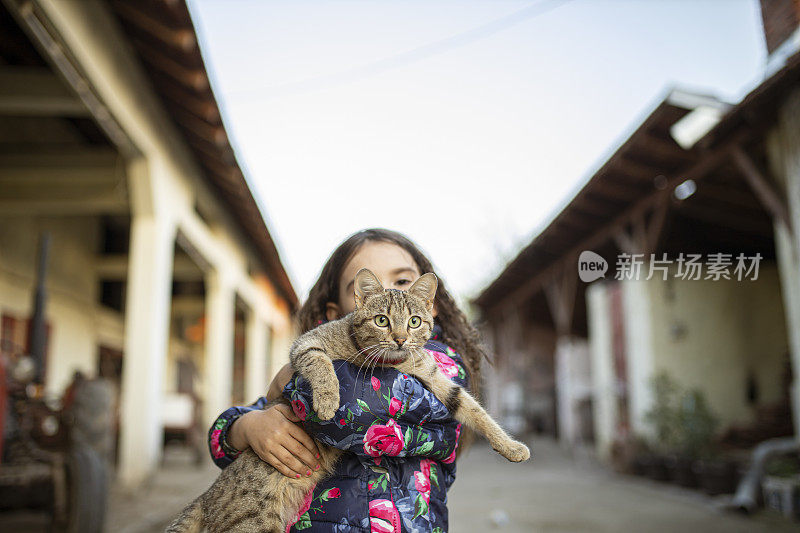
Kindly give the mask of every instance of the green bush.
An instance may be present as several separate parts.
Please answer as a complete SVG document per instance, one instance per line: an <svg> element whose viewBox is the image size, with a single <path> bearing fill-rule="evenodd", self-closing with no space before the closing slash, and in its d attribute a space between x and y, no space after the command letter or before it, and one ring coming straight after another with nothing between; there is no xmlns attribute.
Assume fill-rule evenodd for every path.
<svg viewBox="0 0 800 533"><path fill-rule="evenodd" d="M682 389L668 374L662 372L652 378L651 383L654 394L654 402L645 419L651 425L653 440L651 444L653 449L662 453L675 453L692 458L708 457L712 452L713 439L719 423L718 418L711 412L703 392L696 389Z"/></svg>

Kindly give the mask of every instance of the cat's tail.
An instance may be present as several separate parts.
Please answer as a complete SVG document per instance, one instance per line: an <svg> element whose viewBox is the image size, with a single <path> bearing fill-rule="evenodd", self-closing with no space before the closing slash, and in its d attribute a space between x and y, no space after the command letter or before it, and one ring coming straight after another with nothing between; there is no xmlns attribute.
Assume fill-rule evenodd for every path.
<svg viewBox="0 0 800 533"><path fill-rule="evenodd" d="M180 516L170 525L166 529L165 533L199 533L202 529L202 509L200 501L196 500L183 510Z"/></svg>

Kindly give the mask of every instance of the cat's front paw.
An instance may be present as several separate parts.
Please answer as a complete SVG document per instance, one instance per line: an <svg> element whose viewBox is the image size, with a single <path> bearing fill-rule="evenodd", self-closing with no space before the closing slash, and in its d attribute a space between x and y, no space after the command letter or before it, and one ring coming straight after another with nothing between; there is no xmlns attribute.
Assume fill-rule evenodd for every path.
<svg viewBox="0 0 800 533"><path fill-rule="evenodd" d="M313 398L313 407L318 417L322 420L329 420L334 418L335 414L339 407L340 400L338 386L335 388L331 388L328 390L315 391Z"/></svg>
<svg viewBox="0 0 800 533"><path fill-rule="evenodd" d="M529 447L520 442L512 440L496 448L497 451L507 459L512 462L520 462L528 460L530 457L530 452Z"/></svg>

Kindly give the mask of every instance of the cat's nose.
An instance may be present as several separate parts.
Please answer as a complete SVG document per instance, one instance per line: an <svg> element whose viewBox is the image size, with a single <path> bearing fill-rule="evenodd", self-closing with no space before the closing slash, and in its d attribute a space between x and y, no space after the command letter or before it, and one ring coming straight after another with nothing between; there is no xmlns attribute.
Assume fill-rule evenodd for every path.
<svg viewBox="0 0 800 533"><path fill-rule="evenodd" d="M402 346L406 339L405 337L393 337L398 346Z"/></svg>

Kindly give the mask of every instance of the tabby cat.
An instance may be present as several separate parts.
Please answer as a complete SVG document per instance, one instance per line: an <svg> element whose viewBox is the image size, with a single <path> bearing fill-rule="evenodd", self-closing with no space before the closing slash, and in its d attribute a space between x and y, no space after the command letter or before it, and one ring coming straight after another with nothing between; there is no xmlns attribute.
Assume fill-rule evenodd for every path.
<svg viewBox="0 0 800 533"><path fill-rule="evenodd" d="M343 359L365 368L377 365L393 367L420 380L437 398L443 401L455 419L485 436L495 450L512 462L526 461L531 455L527 446L510 438L467 391L449 380L442 372L431 355L423 349L432 332L433 324L432 308L438 280L432 272L417 279L407 291L384 289L375 275L367 269L361 269L354 278L356 310L340 319L325 323L299 337L290 349L291 366L312 386L313 407L320 419L331 420L339 406L339 383L331 360ZM342 451L318 442L321 468L310 476L296 479L284 476L249 449L223 471L209 489L189 505L175 522L167 528L167 533L196 532L204 527L213 532L249 532L284 533L289 522L295 518L305 496L319 482L330 474Z"/></svg>

